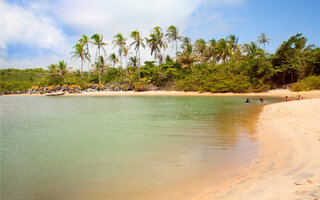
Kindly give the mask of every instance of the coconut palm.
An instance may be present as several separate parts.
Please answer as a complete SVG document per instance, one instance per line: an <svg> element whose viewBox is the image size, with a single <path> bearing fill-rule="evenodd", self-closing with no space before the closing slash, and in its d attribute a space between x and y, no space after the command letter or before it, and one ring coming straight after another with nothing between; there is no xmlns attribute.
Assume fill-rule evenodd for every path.
<svg viewBox="0 0 320 200"><path fill-rule="evenodd" d="M57 64L57 69L59 73L59 74L62 78L64 81L66 85L67 83L65 79L65 75L68 71L67 65L66 62L62 61L59 61L58 66Z"/></svg>
<svg viewBox="0 0 320 200"><path fill-rule="evenodd" d="M194 51L197 56L198 60L198 61L202 62L206 57L206 53L207 47L206 43L204 39L199 39L195 41L194 46Z"/></svg>
<svg viewBox="0 0 320 200"><path fill-rule="evenodd" d="M263 45L264 47L265 50L265 44L270 44L270 42L271 38L267 38L265 34L266 33L261 33L260 36L259 36L257 41L259 45Z"/></svg>
<svg viewBox="0 0 320 200"><path fill-rule="evenodd" d="M142 39L140 33L138 31L135 31L131 32L130 36L134 41L130 44L130 48L132 45L136 51L136 56L138 59L137 61L138 67L139 81L140 79L140 71L141 63L140 50L140 46L144 48L145 48L144 39Z"/></svg>
<svg viewBox="0 0 320 200"><path fill-rule="evenodd" d="M186 38L184 38L184 42L182 46L181 44L183 50L182 52L178 52L178 54L177 61L181 63L183 68L189 67L193 66L192 65L196 60L196 56L193 51L193 46L190 42L190 39Z"/></svg>
<svg viewBox="0 0 320 200"><path fill-rule="evenodd" d="M167 48L167 44L164 40L164 35L161 28L159 27L155 27L152 31L151 35L150 33L150 38L147 39L147 43L149 46L151 50L151 54L152 56L154 52L155 59L161 57L161 49L165 49L164 50ZM161 60L159 60L159 64L161 64Z"/></svg>
<svg viewBox="0 0 320 200"><path fill-rule="evenodd" d="M126 41L127 39L123 37L124 36L120 33L119 33L113 37L114 39L112 43L114 44L114 48L117 47L118 47L118 51L120 58L120 63L121 67L123 67L122 64L122 56L124 52L124 49L126 45Z"/></svg>
<svg viewBox="0 0 320 200"><path fill-rule="evenodd" d="M225 63L230 55L230 50L228 46L228 42L224 39L220 39L217 43L217 49L216 54L217 52L216 57L217 61L221 60Z"/></svg>
<svg viewBox="0 0 320 200"><path fill-rule="evenodd" d="M102 56L98 56L100 57L97 57L95 62L94 65L99 74L99 85L101 85L101 75L103 72L106 66L104 57Z"/></svg>
<svg viewBox="0 0 320 200"><path fill-rule="evenodd" d="M177 57L178 47L178 41L182 41L183 39L183 37L179 35L179 29L176 27L172 25L167 29L166 37L169 42L175 42L176 50L175 56Z"/></svg>
<svg viewBox="0 0 320 200"><path fill-rule="evenodd" d="M101 48L103 51L105 55L106 53L106 52L104 48L105 45L106 47L107 43L104 43L103 40L103 36L98 34L95 34L91 36L92 41L91 42L92 44L96 46L97 50L96 53L96 57L101 55L100 52Z"/></svg>
<svg viewBox="0 0 320 200"><path fill-rule="evenodd" d="M114 69L115 65L119 62L119 60L115 53L111 53L113 54L110 54L109 59L112 63Z"/></svg>
<svg viewBox="0 0 320 200"><path fill-rule="evenodd" d="M89 41L90 43L88 36L86 35L82 35L82 36L79 40L78 42L83 46L84 52L89 56L85 57L85 61L86 59L88 63L88 67L89 77L90 79L90 61L91 63L90 56L91 58L89 51Z"/></svg>
<svg viewBox="0 0 320 200"><path fill-rule="evenodd" d="M249 44L247 43L246 42L243 46L243 50L249 58L256 58L260 56L264 55L265 52L260 48L258 46L255 42L250 42Z"/></svg>
<svg viewBox="0 0 320 200"><path fill-rule="evenodd" d="M240 45L238 43L239 39L236 35L232 34L234 35L230 35L227 37L228 47L230 51L232 62L236 61L235 60L235 56L240 50Z"/></svg>
<svg viewBox="0 0 320 200"><path fill-rule="evenodd" d="M212 64L215 64L215 58L216 54L217 42L215 39L212 39L208 41L206 55L206 59L208 62L211 58L212 60Z"/></svg>
<svg viewBox="0 0 320 200"><path fill-rule="evenodd" d="M138 61L136 56L131 57L129 58L129 62L128 65L131 66L137 67L137 65Z"/></svg>
<svg viewBox="0 0 320 200"><path fill-rule="evenodd" d="M85 61L86 60L90 60L89 54L85 51L83 47L84 47L84 46L78 43L79 44L77 44L73 47L74 51L70 52L73 54L72 58L75 59L79 59L81 60L81 64L80 73L83 78L82 72L83 70L83 64Z"/></svg>

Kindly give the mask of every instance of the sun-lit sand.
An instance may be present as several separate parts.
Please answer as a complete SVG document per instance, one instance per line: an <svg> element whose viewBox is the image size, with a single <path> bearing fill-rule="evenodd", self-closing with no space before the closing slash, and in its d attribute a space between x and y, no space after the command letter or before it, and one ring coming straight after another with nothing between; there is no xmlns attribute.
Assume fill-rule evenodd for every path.
<svg viewBox="0 0 320 200"><path fill-rule="evenodd" d="M242 175L218 187L197 196L193 199L205 200L209 199L242 200L254 199L259 200L278 200L305 199L316 200L320 199L320 99L311 99L305 100L278 103L265 106L260 116L259 123L257 129L258 139L262 146L260 156L252 168Z"/></svg>
<svg viewBox="0 0 320 200"><path fill-rule="evenodd" d="M288 96L292 99L296 99L299 95L303 96L305 98L309 98L320 97L320 90L317 90L305 92L291 92L290 90L286 89L279 89L275 90L271 90L267 92L259 93L210 93L206 92L202 93L198 92L194 92L172 91L155 91L137 92L129 91L124 92L122 91L118 92L110 91L92 92L70 93L72 94L67 93L63 96L250 96L257 97L270 96L283 97ZM44 95L36 94L13 94L11 95L4 95L7 96L46 96L43 94Z"/></svg>

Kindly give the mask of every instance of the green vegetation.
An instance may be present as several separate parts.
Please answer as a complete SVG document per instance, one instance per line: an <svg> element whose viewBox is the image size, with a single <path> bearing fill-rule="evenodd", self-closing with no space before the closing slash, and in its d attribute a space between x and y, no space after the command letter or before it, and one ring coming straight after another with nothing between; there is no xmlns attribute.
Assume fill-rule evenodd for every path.
<svg viewBox="0 0 320 200"><path fill-rule="evenodd" d="M303 91L316 90L320 90L320 76L312 76L293 84L291 88L292 91Z"/></svg>
<svg viewBox="0 0 320 200"><path fill-rule="evenodd" d="M0 70L1 85L0 89L2 93L25 91L34 86L38 88L69 88L107 90L130 90L141 91L162 89L167 90L195 91L206 92L262 92L270 89L290 86L295 91L320 89L320 49L312 45L307 45L307 39L300 34L296 34L281 44L274 54L265 53L265 46L271 42L263 33L258 37L257 41L244 44L238 44L239 39L235 34L219 40L214 39L207 41L199 39L192 43L190 38L179 35L179 29L171 25L165 34L159 26L154 28L148 38L143 38L137 30L130 33L131 43L127 46L127 39L120 33L114 36L113 45L117 49L117 53L112 52L107 55L104 46L108 45L103 41L103 35L95 34L90 37L83 35L73 48L72 55L74 59L79 59L81 63L79 70L71 71L63 61L50 65L47 70L39 69L27 69L23 70L11 69ZM150 54L154 56L154 61L146 61L141 65L140 49L150 47ZM164 50L168 47L169 42L175 49L175 57L171 59L170 55L163 55ZM95 58L91 61L90 48L95 48ZM135 56L127 57L131 47ZM85 64L89 67L88 71L82 69ZM123 58L127 66L123 67Z"/></svg>

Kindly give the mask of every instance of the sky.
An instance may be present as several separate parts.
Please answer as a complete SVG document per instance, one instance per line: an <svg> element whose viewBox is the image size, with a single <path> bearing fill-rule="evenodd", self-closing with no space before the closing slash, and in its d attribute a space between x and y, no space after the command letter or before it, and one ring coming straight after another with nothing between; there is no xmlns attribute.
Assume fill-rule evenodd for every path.
<svg viewBox="0 0 320 200"><path fill-rule="evenodd" d="M238 36L240 44L256 41L260 33L264 33L271 39L270 44L266 46L266 52L274 53L281 43L297 33L302 33L308 40L308 44L315 44L318 48L320 44L320 0L204 0L0 0L0 68L35 68L40 67L45 68L49 65L64 60L75 69L79 67L79 61L71 59L72 48L83 34L90 36L96 33L104 35L104 41L109 44L106 49L108 54L117 53L117 49L113 47L112 42L114 34L121 33L126 37L134 30L138 30L146 38L155 26L160 26L164 32L171 25L177 26L181 35L189 37L194 41L200 38L207 40L225 38L232 33ZM149 49L146 49L142 54L142 60L152 60ZM174 55L174 51L170 43L165 54ZM135 55L132 50L131 56Z"/></svg>

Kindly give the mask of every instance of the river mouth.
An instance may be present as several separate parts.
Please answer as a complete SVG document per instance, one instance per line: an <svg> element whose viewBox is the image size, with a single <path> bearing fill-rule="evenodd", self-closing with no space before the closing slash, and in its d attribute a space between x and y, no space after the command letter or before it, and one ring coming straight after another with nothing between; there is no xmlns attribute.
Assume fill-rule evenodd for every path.
<svg viewBox="0 0 320 200"><path fill-rule="evenodd" d="M112 97L1 97L1 191L4 199L28 199L33 200L50 199L189 199L213 186L218 185L237 175L250 165L257 155L259 145L256 140L255 128L262 105L256 100L249 104L244 103L246 97L147 97L120 96ZM269 98L265 99L265 103L279 102L279 98Z"/></svg>

